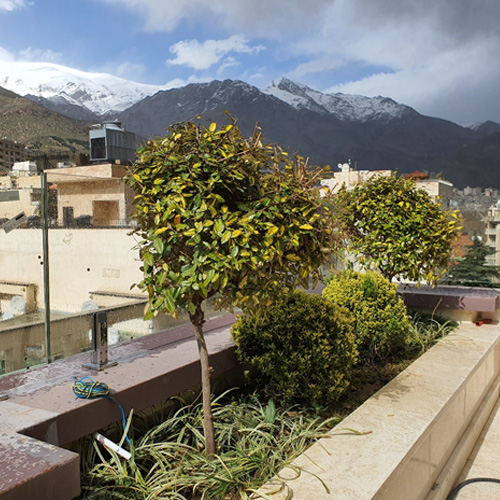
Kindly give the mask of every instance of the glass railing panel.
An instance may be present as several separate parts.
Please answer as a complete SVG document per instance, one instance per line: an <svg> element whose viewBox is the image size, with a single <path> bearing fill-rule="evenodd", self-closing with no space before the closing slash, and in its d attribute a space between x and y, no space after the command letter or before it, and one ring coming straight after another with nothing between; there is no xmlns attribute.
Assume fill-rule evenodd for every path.
<svg viewBox="0 0 500 500"><path fill-rule="evenodd" d="M9 233L0 232L0 375L52 361L92 349L92 333L95 313L103 310L108 315L107 338L110 345L135 339L189 322L189 316L184 313L177 319L162 315L145 322L143 318L146 295L137 288L130 288L142 279L141 264L135 238L131 233L134 195L123 179L128 169L123 165L106 164L47 170L47 230L43 224L42 195L39 172L29 182L24 179L26 193L18 197L29 200L29 204L18 209L26 214L25 220ZM50 324L46 325L45 301L47 295L50 302ZM207 319L221 313L208 304L206 314ZM0 196L0 217L9 220L13 215L2 208ZM46 258L43 241L44 231L47 238Z"/></svg>

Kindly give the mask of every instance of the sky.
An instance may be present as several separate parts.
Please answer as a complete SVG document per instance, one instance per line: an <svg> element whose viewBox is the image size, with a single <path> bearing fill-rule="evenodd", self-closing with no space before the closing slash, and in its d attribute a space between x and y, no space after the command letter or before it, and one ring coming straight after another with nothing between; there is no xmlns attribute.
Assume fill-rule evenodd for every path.
<svg viewBox="0 0 500 500"><path fill-rule="evenodd" d="M422 114L444 118L463 125L490 120L500 122L500 0L165 0L0 0L0 60L52 62L86 71L105 72L138 82L178 87L191 83L228 79L241 80L260 88L280 78L285 77L323 92L385 96L412 107Z"/></svg>

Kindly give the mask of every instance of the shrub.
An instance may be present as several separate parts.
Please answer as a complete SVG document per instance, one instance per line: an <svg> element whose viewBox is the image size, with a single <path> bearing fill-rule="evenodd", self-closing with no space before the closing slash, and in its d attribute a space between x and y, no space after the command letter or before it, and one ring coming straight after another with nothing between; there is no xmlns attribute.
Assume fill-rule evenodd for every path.
<svg viewBox="0 0 500 500"><path fill-rule="evenodd" d="M324 297L341 306L345 307L351 311L355 320L354 328L358 352L362 360L369 362L386 359L391 355L404 351L410 326L405 304L397 295L397 286L376 272L370 271L363 273L347 270L334 275L322 293Z"/></svg>
<svg viewBox="0 0 500 500"><path fill-rule="evenodd" d="M333 304L319 296L297 291L278 298L263 315L258 317L247 313L240 316L233 326L232 334L237 346L237 355L241 361L249 363L258 370L257 384L287 401L299 399L307 403L325 405L338 399L349 384L349 372L357 357L351 314L346 309Z"/></svg>

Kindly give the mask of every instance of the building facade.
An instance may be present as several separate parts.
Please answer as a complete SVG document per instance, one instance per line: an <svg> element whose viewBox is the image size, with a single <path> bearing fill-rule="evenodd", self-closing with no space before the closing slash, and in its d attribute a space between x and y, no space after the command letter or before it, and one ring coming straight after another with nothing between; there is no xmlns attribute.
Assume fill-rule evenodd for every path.
<svg viewBox="0 0 500 500"><path fill-rule="evenodd" d="M487 256L487 263L493 265L500 265L500 240L499 236L500 228L500 201L497 201L497 203L490 206L486 220L485 237L485 243L490 247L496 251L497 253Z"/></svg>
<svg viewBox="0 0 500 500"><path fill-rule="evenodd" d="M321 185L326 188L332 193L337 193L344 185L348 191L352 189L358 184L361 184L372 178L383 177L389 177L394 173L390 170L378 170L374 171L362 170L357 170L350 165L350 163L338 164L340 172L334 173L332 178L321 180Z"/></svg>
<svg viewBox="0 0 500 500"><path fill-rule="evenodd" d="M26 154L26 146L23 144L16 141L9 140L4 138L5 139L0 139L0 173L6 173L11 170L15 163L20 162L24 162Z"/></svg>
<svg viewBox="0 0 500 500"><path fill-rule="evenodd" d="M133 208L132 203L134 196L132 189L126 184L124 177L127 172L127 166L109 163L96 165L55 169L46 171L48 182L53 184L57 191L57 217L59 226L70 227L76 226L85 227L120 227L129 225Z"/></svg>

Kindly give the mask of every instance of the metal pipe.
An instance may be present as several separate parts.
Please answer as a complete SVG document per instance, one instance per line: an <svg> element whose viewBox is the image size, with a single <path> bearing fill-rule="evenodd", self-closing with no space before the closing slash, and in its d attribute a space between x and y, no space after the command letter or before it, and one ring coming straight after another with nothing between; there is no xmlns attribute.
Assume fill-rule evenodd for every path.
<svg viewBox="0 0 500 500"><path fill-rule="evenodd" d="M51 349L50 326L50 291L49 268L49 254L48 231L49 224L48 215L48 192L47 173L42 171L41 181L42 187L42 227L43 249L44 300L45 312L45 339L46 345L47 363L51 363L52 359Z"/></svg>

